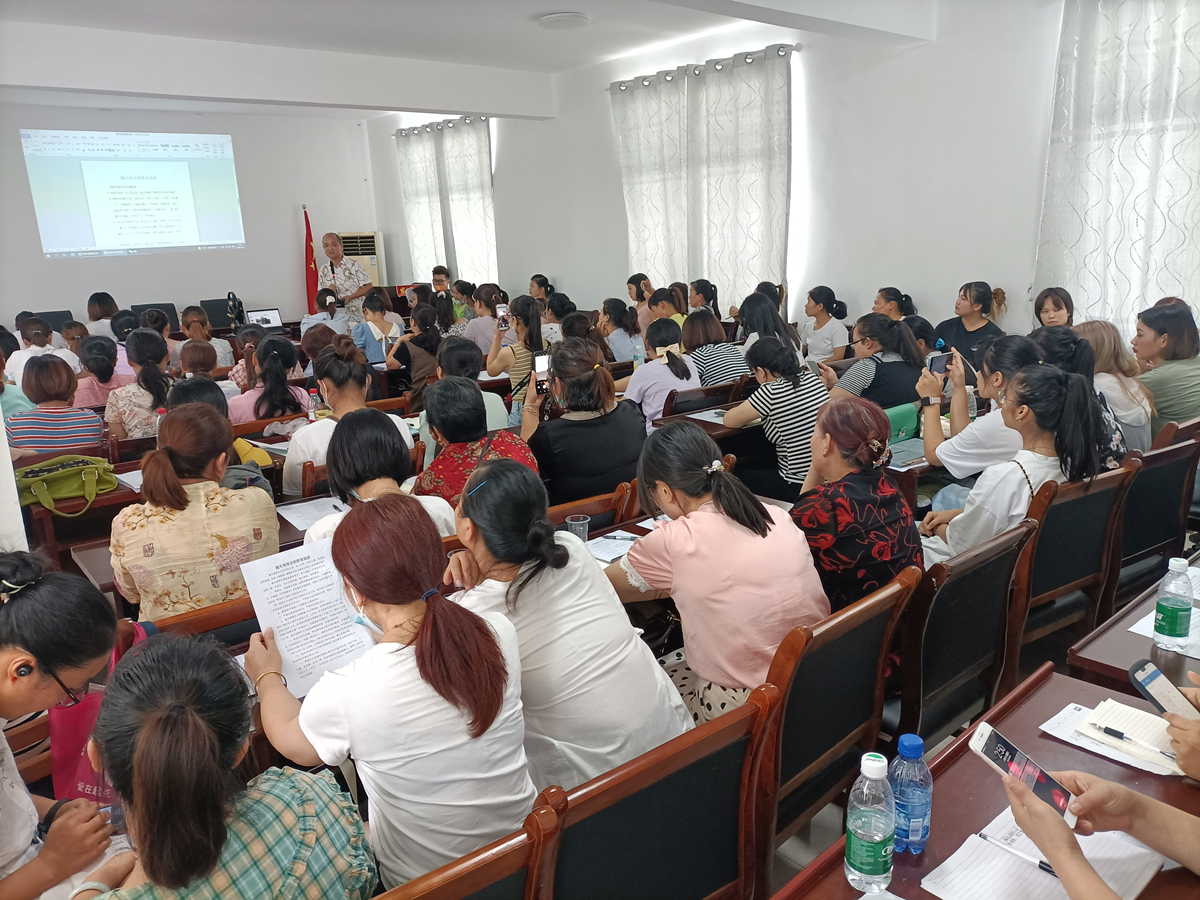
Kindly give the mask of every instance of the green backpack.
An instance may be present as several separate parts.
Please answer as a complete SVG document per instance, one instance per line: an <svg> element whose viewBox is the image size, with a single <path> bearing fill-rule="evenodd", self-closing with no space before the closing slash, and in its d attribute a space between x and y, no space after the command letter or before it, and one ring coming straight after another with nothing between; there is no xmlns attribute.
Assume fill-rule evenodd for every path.
<svg viewBox="0 0 1200 900"><path fill-rule="evenodd" d="M110 462L102 458L74 455L63 455L42 463L14 470L21 506L27 506L36 502L57 515L65 517L76 517L87 511L98 494L107 493L117 488L118 482ZM54 502L82 497L87 500L86 506L77 513L63 513L56 510Z"/></svg>

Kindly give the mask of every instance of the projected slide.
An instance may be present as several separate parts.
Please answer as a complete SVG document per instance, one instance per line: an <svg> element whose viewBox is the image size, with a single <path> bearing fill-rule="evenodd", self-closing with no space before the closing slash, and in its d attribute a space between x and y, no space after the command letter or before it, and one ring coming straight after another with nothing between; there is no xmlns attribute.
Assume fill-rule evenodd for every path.
<svg viewBox="0 0 1200 900"><path fill-rule="evenodd" d="M227 135L84 132L21 129L20 135L44 253L50 258L128 255L177 251L245 248L231 136Z"/></svg>

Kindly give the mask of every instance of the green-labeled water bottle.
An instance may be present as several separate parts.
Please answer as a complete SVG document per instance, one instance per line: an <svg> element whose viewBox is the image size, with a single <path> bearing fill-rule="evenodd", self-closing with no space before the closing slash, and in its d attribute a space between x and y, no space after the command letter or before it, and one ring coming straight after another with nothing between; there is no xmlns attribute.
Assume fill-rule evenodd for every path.
<svg viewBox="0 0 1200 900"><path fill-rule="evenodd" d="M1182 653L1188 644L1192 611L1192 592L1187 560L1182 558L1171 558L1167 577L1160 583L1154 621L1154 644L1163 649Z"/></svg>
<svg viewBox="0 0 1200 900"><path fill-rule="evenodd" d="M844 866L846 877L851 886L866 893L881 893L891 882L895 824L895 805L893 793L888 780L888 763L885 757L876 753L866 753L861 760L861 773L850 793L847 811L846 851Z"/></svg>

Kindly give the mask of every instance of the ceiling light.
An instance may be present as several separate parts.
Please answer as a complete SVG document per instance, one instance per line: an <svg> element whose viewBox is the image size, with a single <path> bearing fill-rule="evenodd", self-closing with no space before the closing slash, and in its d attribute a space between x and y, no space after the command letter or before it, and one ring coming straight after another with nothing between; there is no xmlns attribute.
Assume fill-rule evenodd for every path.
<svg viewBox="0 0 1200 900"><path fill-rule="evenodd" d="M538 16L536 20L540 27L552 30L573 30L587 27L590 23L590 19L586 14L578 12L558 12Z"/></svg>

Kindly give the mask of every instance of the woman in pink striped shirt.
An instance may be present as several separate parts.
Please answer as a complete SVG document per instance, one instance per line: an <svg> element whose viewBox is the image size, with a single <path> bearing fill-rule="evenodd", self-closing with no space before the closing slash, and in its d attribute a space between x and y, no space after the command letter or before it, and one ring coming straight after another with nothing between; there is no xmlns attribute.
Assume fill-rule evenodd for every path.
<svg viewBox="0 0 1200 900"><path fill-rule="evenodd" d="M37 404L36 408L13 414L5 425L9 445L22 456L57 450L69 450L92 446L100 443L103 427L102 419L93 412L72 407L77 384L75 374L64 360L50 354L31 358L25 363L22 388L27 397Z"/></svg>

